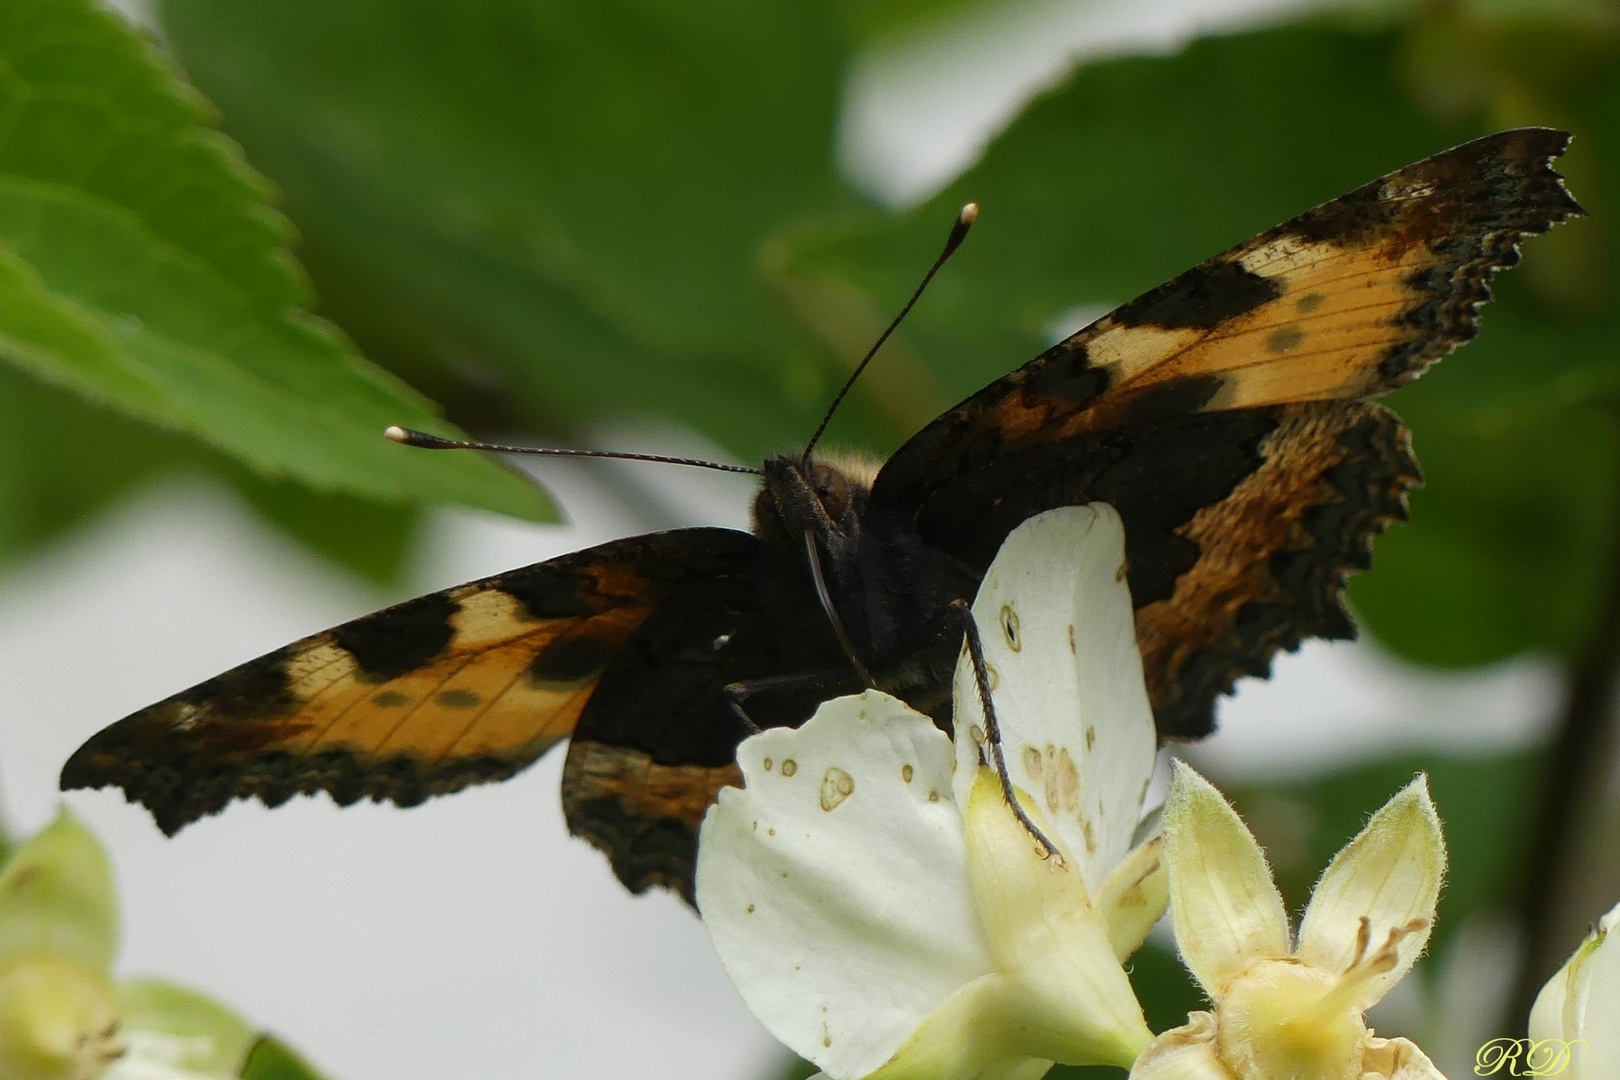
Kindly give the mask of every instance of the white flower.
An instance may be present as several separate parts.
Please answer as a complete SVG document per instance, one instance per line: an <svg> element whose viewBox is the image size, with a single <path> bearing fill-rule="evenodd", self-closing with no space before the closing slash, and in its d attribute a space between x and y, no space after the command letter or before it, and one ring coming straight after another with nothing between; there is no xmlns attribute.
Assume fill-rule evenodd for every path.
<svg viewBox="0 0 1620 1080"><path fill-rule="evenodd" d="M906 704L876 691L828 702L800 729L773 729L746 740L738 751L746 788L724 790L702 826L697 871L697 901L726 970L752 1010L776 1037L836 1080L868 1076L925 1080L1029 1080L1057 1062L1129 1064L1151 1038L1122 966L1163 911L1165 892L1157 837L1132 847L1156 749L1123 572L1123 530L1112 507L1058 509L1029 520L1008 536L975 601L1009 773L1024 812L1058 850L1047 853L1013 814L995 771L981 762L986 725L969 660L959 663L956 684L956 744Z"/></svg>
<svg viewBox="0 0 1620 1080"><path fill-rule="evenodd" d="M1424 778L1420 776L1388 802L1334 859L1316 886L1294 945L1283 904L1263 855L1246 826L1217 790L1190 768L1178 763L1164 814L1164 857L1169 871L1172 925L1185 963L1214 1003L1214 1011L1192 1013L1188 1024L1161 1034L1132 1068L1131 1080L1444 1080L1415 1043L1373 1036L1361 1018L1410 968L1427 944L1445 865L1444 841Z"/></svg>
<svg viewBox="0 0 1620 1080"><path fill-rule="evenodd" d="M110 862L94 836L65 808L55 821L19 847L0 870L0 1080L227 1080L243 1075L261 1045L295 1063L300 1071L277 1073L289 1077L317 1077L272 1039L262 1039L244 1020L202 994L161 980L135 979L115 982L110 973L118 938L117 904Z"/></svg>
<svg viewBox="0 0 1620 1080"><path fill-rule="evenodd" d="M1620 904L1609 911L1563 966L1540 991L1532 1010L1529 1026L1530 1042L1523 1066L1536 1068L1542 1075L1559 1075L1567 1080L1609 1080L1620 1075L1620 936L1614 933L1620 913Z"/></svg>

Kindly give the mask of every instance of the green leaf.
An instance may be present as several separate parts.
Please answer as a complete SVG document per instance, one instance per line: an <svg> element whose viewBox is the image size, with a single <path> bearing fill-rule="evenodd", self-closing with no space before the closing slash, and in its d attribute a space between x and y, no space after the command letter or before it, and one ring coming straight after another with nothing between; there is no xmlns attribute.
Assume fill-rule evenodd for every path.
<svg viewBox="0 0 1620 1080"><path fill-rule="evenodd" d="M117 947L118 931L117 900L110 862L98 841L65 807L51 824L19 847L0 873L0 968L20 957L42 953L104 972L110 968Z"/></svg>
<svg viewBox="0 0 1620 1080"><path fill-rule="evenodd" d="M339 493L322 493L299 484L265 480L243 469L223 469L249 504L267 521L316 552L378 584L391 585L402 581L421 531L422 514L417 506L383 503Z"/></svg>
<svg viewBox="0 0 1620 1080"><path fill-rule="evenodd" d="M1572 653L1591 626L1594 598L1602 595L1615 530L1620 527L1620 426L1612 408L1596 405L1569 407L1515 422L1500 422L1450 403L1445 382L1424 380L1392 401L1414 429L1414 445L1426 474L1425 487L1411 494L1411 522L1378 539L1372 572L1352 578L1347 594L1353 610L1379 640L1408 659L1431 665L1466 666L1495 661L1528 649Z"/></svg>
<svg viewBox="0 0 1620 1080"><path fill-rule="evenodd" d="M971 13L985 13L1012 6L1009 0L844 0L842 7L844 17L854 32L864 41L881 45L904 39L913 31L927 32L942 24L948 24Z"/></svg>
<svg viewBox="0 0 1620 1080"><path fill-rule="evenodd" d="M165 28L199 84L223 106L232 131L281 187L310 244L322 288L346 323L382 356L431 354L453 383L495 379L500 404L532 422L650 409L690 421L750 457L807 433L837 374L821 348L795 331L773 286L767 240L798 222L845 211L853 202L833 170L833 142L846 45L832 0L785 4L714 0L691 4L635 0L556 6L524 0L480 0L450 5L414 0L232 4L169 0L162 5ZM391 329L410 324L412 342Z"/></svg>
<svg viewBox="0 0 1620 1080"><path fill-rule="evenodd" d="M309 288L287 250L291 229L267 204L265 183L245 165L235 147L207 125L207 108L124 21L84 0L28 0L0 13L0 357L31 375L152 425L190 435L237 458L264 476L292 478L322 491L345 490L381 501L451 500L536 518L549 512L543 496L518 474L472 456L413 453L379 438L382 427L397 423L443 429L428 402L360 357L335 329L308 314Z"/></svg>
<svg viewBox="0 0 1620 1080"><path fill-rule="evenodd" d="M192 989L159 980L141 979L121 982L117 988L121 1016L120 1029L132 1043L155 1036L168 1038L185 1051L182 1059L171 1064L186 1069L188 1075L238 1077L258 1036L248 1023L214 1000Z"/></svg>
<svg viewBox="0 0 1620 1080"><path fill-rule="evenodd" d="M142 480L185 459L188 449L182 440L110 412L0 364L0 567L21 557L85 521L115 497Z"/></svg>
<svg viewBox="0 0 1620 1080"><path fill-rule="evenodd" d="M241 1080L324 1080L323 1075L317 1071L292 1049L273 1036L264 1035L254 1046L241 1072Z"/></svg>

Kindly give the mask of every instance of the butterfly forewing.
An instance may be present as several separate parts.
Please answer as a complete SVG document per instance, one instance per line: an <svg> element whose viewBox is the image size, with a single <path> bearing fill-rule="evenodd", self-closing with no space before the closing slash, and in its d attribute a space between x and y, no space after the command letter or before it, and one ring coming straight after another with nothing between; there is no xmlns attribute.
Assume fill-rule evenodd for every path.
<svg viewBox="0 0 1620 1080"><path fill-rule="evenodd" d="M1479 139L1400 170L1259 235L1136 298L970 398L916 435L886 464L873 488L873 501L910 512L924 540L983 568L1009 529L1042 509L1093 500L1114 503L1125 521L1139 640L1161 735L1195 737L1212 730L1214 701L1239 675L1265 673L1272 654L1309 636L1344 637L1352 633L1339 596L1346 572L1366 567L1371 536L1405 514L1405 491L1421 478L1403 427L1393 413L1358 400L1402 385L1474 334L1492 273L1516 263L1521 240L1581 211L1550 166L1570 137L1549 129L1520 129Z"/></svg>
<svg viewBox="0 0 1620 1080"><path fill-rule="evenodd" d="M63 788L115 785L146 806L169 834L239 797L256 796L272 806L299 792L327 791L341 804L368 797L404 804L516 773L572 732L604 672L657 608L684 593L709 591L716 576L746 567L761 545L748 534L722 529L693 529L623 540L413 600L294 643L141 711L101 731L77 751L62 770Z"/></svg>

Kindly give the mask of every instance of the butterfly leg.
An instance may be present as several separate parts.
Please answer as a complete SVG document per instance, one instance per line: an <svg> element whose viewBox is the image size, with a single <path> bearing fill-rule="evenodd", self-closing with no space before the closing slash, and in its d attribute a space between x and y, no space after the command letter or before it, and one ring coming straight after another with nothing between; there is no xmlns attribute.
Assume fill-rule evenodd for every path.
<svg viewBox="0 0 1620 1080"><path fill-rule="evenodd" d="M742 703L755 694L770 692L816 692L828 697L862 688L859 679L849 670L842 668L784 674L734 682L724 686L723 692L731 711L750 734L758 734L764 729L747 714Z"/></svg>
<svg viewBox="0 0 1620 1080"><path fill-rule="evenodd" d="M985 745L1002 787L1004 798L1018 820L1046 853L1045 857L1062 860L1057 848L1028 816L1016 798L1005 758L999 724L992 697L982 640L968 601L960 598L951 602L948 610L956 615L961 621L977 689L985 717Z"/></svg>

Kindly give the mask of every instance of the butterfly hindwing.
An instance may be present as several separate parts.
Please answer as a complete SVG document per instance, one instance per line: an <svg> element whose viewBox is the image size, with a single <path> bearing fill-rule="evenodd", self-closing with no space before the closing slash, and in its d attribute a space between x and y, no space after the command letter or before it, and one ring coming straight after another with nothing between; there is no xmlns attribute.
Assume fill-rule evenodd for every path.
<svg viewBox="0 0 1620 1080"><path fill-rule="evenodd" d="M714 580L751 563L761 545L753 536L727 529L688 529L618 541L403 603L294 643L134 714L96 734L62 769L63 789L115 785L149 808L162 829L171 833L237 798L255 796L273 806L300 792L328 791L342 805L366 796L411 806L430 796L513 775L572 732L604 672L647 621L673 599L708 590Z"/></svg>
<svg viewBox="0 0 1620 1080"><path fill-rule="evenodd" d="M1277 226L1134 299L953 408L914 437L885 465L873 488L873 502L909 510L925 540L982 568L1017 522L1052 506L1091 501L1113 502L1125 522L1139 640L1161 735L1197 738L1213 728L1213 701L1240 675L1265 673L1273 653L1311 636L1346 637L1353 633L1339 596L1346 572L1366 567L1371 536L1405 514L1405 491L1421 479L1402 424L1390 411L1360 400L1403 384L1474 334L1492 274L1517 262L1520 241L1581 211L1550 166L1569 136L1549 129L1519 129L1476 140L1397 171Z"/></svg>
<svg viewBox="0 0 1620 1080"><path fill-rule="evenodd" d="M808 576L775 549L757 541L747 556L711 573L702 589L684 589L668 597L606 669L596 692L580 718L569 748L563 779L563 804L571 832L584 836L607 855L619 879L635 893L654 885L672 888L691 902L698 828L721 787L740 784L735 748L752 728L800 724L821 700L859 687L821 609ZM835 681L772 689L747 698L745 724L724 693L728 684L826 671Z"/></svg>

